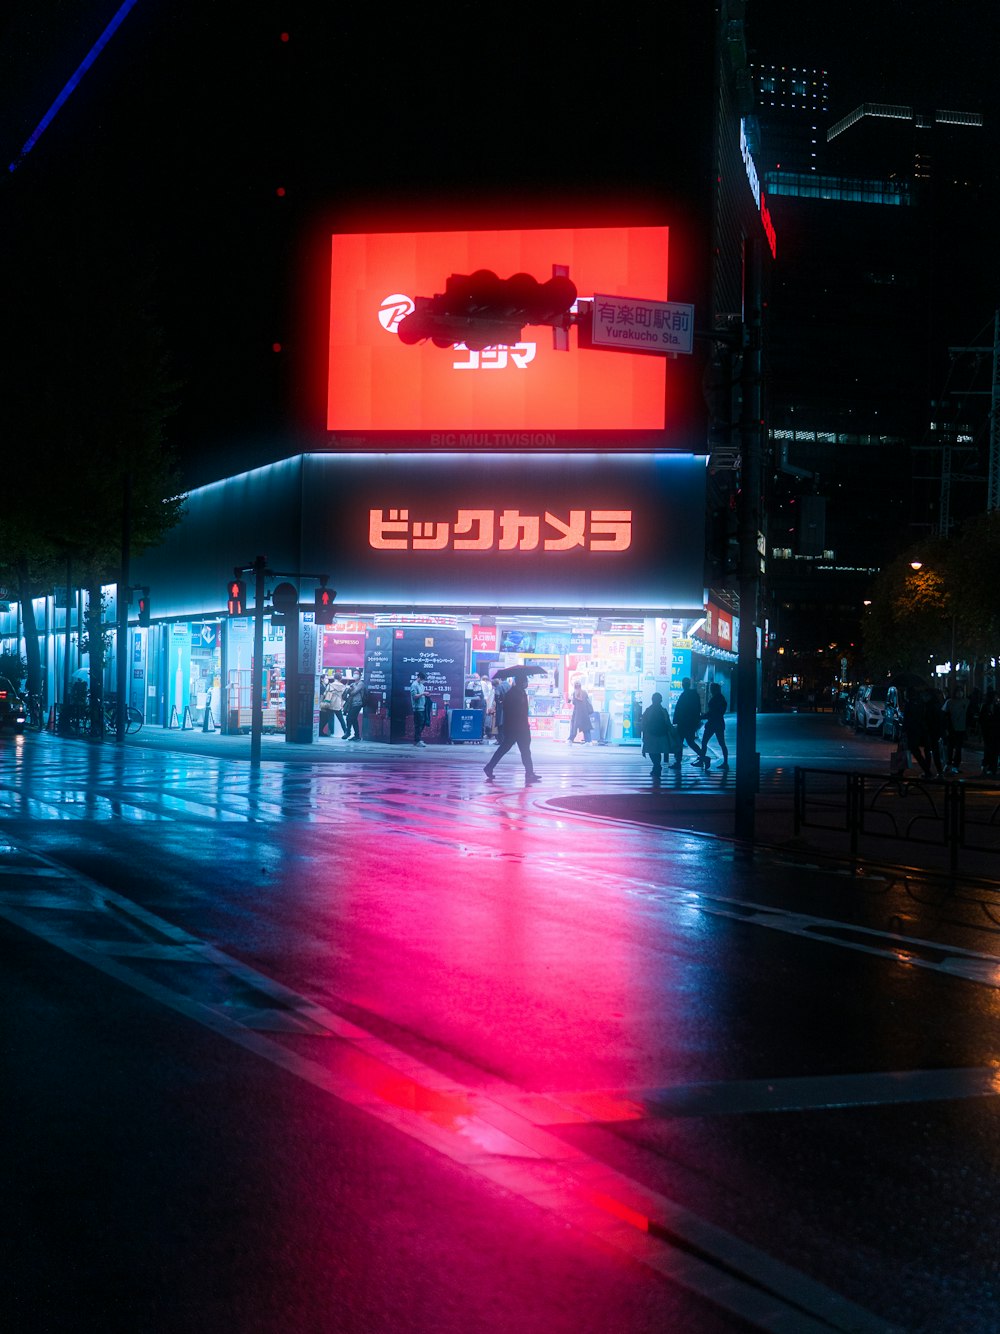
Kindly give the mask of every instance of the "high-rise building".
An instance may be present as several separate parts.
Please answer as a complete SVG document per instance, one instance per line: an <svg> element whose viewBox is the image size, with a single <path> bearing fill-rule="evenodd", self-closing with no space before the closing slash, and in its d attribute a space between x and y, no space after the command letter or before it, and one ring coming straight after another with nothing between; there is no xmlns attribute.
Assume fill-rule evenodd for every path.
<svg viewBox="0 0 1000 1334"><path fill-rule="evenodd" d="M997 266L982 238L987 157L977 89L967 89L944 107L855 100L838 86L838 68L773 64L782 53L758 51L754 69L754 105L749 132L781 246L773 281L765 385L773 473L768 531L773 616L787 652L829 653L837 662L857 639L864 588L875 569L920 535L941 529L942 442L962 445L964 453L943 456L956 480L944 524L985 507L986 462L982 406L977 437L975 399L951 393L966 386L973 367L948 349L980 342L987 321L991 335Z"/></svg>

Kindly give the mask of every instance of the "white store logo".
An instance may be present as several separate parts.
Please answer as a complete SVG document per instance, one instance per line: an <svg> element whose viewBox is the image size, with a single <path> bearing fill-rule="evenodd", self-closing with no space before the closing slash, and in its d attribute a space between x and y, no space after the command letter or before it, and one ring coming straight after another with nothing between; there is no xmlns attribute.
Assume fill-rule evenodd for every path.
<svg viewBox="0 0 1000 1334"><path fill-rule="evenodd" d="M400 321L415 309L414 303L410 297L402 294L393 294L383 299L378 314L379 322L387 332L395 334Z"/></svg>

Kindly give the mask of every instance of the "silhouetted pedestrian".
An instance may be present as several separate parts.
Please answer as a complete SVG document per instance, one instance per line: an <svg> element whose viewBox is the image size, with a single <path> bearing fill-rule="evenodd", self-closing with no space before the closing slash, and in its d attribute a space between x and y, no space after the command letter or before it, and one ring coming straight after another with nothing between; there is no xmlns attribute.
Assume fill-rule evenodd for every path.
<svg viewBox="0 0 1000 1334"><path fill-rule="evenodd" d="M360 715L363 706L365 690L363 677L359 676L351 685L347 697L347 740L361 741Z"/></svg>
<svg viewBox="0 0 1000 1334"><path fill-rule="evenodd" d="M682 681L682 691L675 705L673 719L673 724L678 734L676 749L676 762L670 767L679 767L682 761L683 749L685 743L695 752L697 765L701 763L700 748L697 739L697 733L701 718L701 707L698 693L691 688L691 679L685 677Z"/></svg>
<svg viewBox="0 0 1000 1334"><path fill-rule="evenodd" d="M640 729L642 740L642 754L650 759L652 778L658 778L661 774L663 759L677 743L674 739L674 731L668 714L662 703L662 694L654 692L651 697L651 705L642 713L640 721Z"/></svg>
<svg viewBox="0 0 1000 1334"><path fill-rule="evenodd" d="M711 761L708 756L708 742L714 736L721 747L723 761L721 767L724 771L729 769L728 752L725 737L725 715L727 708L727 700L723 695L719 682L712 682L710 686L710 696L707 707L705 726L703 731L700 756L702 764L706 769L710 768Z"/></svg>
<svg viewBox="0 0 1000 1334"><path fill-rule="evenodd" d="M940 690L932 687L927 693L925 701L925 736L929 753L939 776L943 774L946 762L942 741L945 725L943 710L944 699Z"/></svg>
<svg viewBox="0 0 1000 1334"><path fill-rule="evenodd" d="M493 780L495 767L506 753L516 744L524 767L527 782L539 781L533 768L527 690L527 675L514 671L510 685L503 694L503 738L490 760L484 767L484 772L488 780Z"/></svg>
<svg viewBox="0 0 1000 1334"><path fill-rule="evenodd" d="M948 762L946 773L956 775L961 771L962 753L966 738L968 711L969 705L963 687L959 686L954 691L950 699L946 700L942 710L946 725L945 738L948 750Z"/></svg>
<svg viewBox="0 0 1000 1334"><path fill-rule="evenodd" d="M936 748L928 743L926 702L919 691L912 689L907 691L903 713L903 739L913 758L919 766L924 776L928 778L932 777L932 765L940 776L941 770L940 761L936 753Z"/></svg>

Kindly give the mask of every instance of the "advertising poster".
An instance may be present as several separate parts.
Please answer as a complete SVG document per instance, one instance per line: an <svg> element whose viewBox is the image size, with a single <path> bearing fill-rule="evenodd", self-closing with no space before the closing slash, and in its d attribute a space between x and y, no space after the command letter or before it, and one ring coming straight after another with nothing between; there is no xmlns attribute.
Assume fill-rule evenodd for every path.
<svg viewBox="0 0 1000 1334"><path fill-rule="evenodd" d="M524 272L544 283L557 269L566 271L583 303L592 303L596 293L664 302L668 297L691 300L671 245L670 226L617 226L495 230L333 234L331 241L328 362L326 390L327 430L357 441L370 433L391 432L403 440L422 435L425 446L453 449L551 448L567 443L570 432L617 432L608 445L622 447L622 433L673 430L690 411L691 388L700 373L690 357L626 356L581 345L575 325L568 328L566 350L556 346L551 326L525 325L518 342L472 351L464 345L438 347L430 340L406 346L397 335L400 322L415 309L415 300L445 293L448 277L489 270L503 280Z"/></svg>
<svg viewBox="0 0 1000 1334"><path fill-rule="evenodd" d="M393 629L392 654L391 741L413 740L413 726L408 687L418 669L426 674L426 689L430 698L431 714L424 736L429 743L446 740L446 721L448 708L464 708L465 652L464 630L434 627L398 627Z"/></svg>

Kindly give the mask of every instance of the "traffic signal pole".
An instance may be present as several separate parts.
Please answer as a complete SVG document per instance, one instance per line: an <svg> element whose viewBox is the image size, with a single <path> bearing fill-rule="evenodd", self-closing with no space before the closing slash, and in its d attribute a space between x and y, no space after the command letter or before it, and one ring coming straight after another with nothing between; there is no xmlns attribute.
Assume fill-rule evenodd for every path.
<svg viewBox="0 0 1000 1334"><path fill-rule="evenodd" d="M115 741L120 744L125 740L128 701L127 696L130 659L128 625L131 532L132 478L131 470L127 468L123 481L121 552L121 562L116 601L117 613L116 644L116 678ZM66 657L68 661L68 633Z"/></svg>
<svg viewBox="0 0 1000 1334"><path fill-rule="evenodd" d="M252 701L250 765L252 769L260 769L263 723L263 665L265 582L267 570L266 556L258 556L254 561L255 589L253 654L253 668L251 676Z"/></svg>
<svg viewBox="0 0 1000 1334"><path fill-rule="evenodd" d="M744 295L740 490L738 513L740 628L738 646L736 712L735 836L741 841L752 844L755 834L755 808L759 779L759 760L756 745L757 681L757 648L759 613L760 555L757 536L760 531L762 410L761 405L761 306L755 247L747 240L745 256L745 290Z"/></svg>

